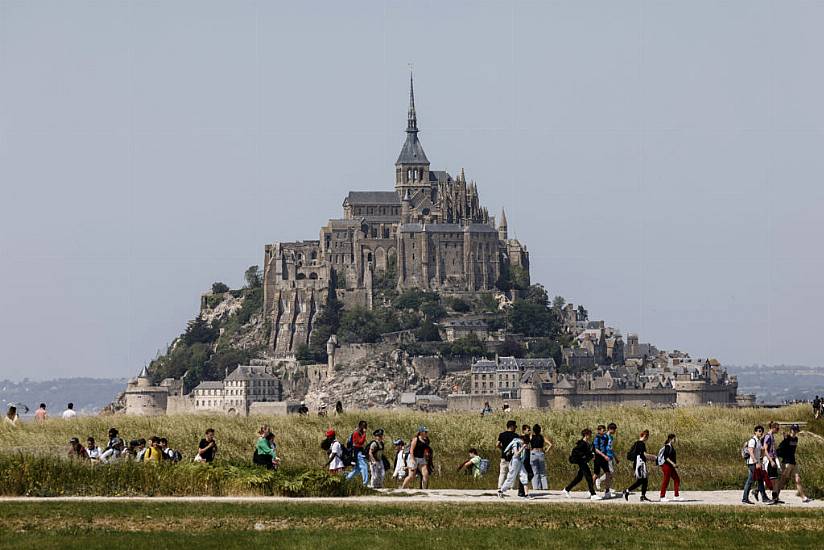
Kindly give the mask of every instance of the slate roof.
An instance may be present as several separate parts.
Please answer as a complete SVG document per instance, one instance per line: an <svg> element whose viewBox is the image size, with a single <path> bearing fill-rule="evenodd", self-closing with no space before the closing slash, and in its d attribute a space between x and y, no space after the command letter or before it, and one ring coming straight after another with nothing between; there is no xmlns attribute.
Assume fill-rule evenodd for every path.
<svg viewBox="0 0 824 550"><path fill-rule="evenodd" d="M220 389L220 390L224 389L224 383L220 381L202 381L199 385L194 388L194 390Z"/></svg>
<svg viewBox="0 0 824 550"><path fill-rule="evenodd" d="M421 144L417 136L417 131L407 131L407 136L397 160L395 164L414 164L418 165L423 164L428 165L429 163Z"/></svg>
<svg viewBox="0 0 824 550"><path fill-rule="evenodd" d="M429 171L429 180L432 182L441 182L439 181L447 182L452 181L451 176L445 171Z"/></svg>
<svg viewBox="0 0 824 550"><path fill-rule="evenodd" d="M401 202L396 191L350 191L344 202L353 205L400 205Z"/></svg>
<svg viewBox="0 0 824 550"><path fill-rule="evenodd" d="M274 379L278 378L274 374L268 373L262 367L242 366L238 366L235 370L226 377L225 380L241 380L264 379Z"/></svg>

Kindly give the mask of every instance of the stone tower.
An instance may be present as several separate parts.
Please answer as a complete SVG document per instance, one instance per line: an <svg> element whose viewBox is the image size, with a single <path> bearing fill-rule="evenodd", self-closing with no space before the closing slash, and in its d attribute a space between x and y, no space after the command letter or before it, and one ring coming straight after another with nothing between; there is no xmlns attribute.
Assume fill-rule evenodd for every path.
<svg viewBox="0 0 824 550"><path fill-rule="evenodd" d="M418 191L428 193L431 188L429 180L429 170L430 164L418 138L417 120L414 99L413 75L410 71L410 100L408 114L408 122L406 132L406 138L396 163L396 176L395 189L402 198L408 189L414 196Z"/></svg>
<svg viewBox="0 0 824 550"><path fill-rule="evenodd" d="M502 207L501 217L499 222L498 229L499 239L502 241L508 241L508 234L507 221L505 211Z"/></svg>

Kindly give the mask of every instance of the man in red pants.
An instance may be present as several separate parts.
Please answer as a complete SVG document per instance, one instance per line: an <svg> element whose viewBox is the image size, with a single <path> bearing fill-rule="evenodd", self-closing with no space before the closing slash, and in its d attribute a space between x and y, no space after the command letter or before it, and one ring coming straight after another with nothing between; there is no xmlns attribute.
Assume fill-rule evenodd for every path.
<svg viewBox="0 0 824 550"><path fill-rule="evenodd" d="M667 502L671 499L666 498L666 492L670 479L673 479L674 491L674 497L672 501L679 502L683 500L680 496L680 478L677 471L676 455L676 451L673 445L676 438L676 434L669 434L664 446L660 451L662 460L658 461L662 469L663 478L660 493L660 502Z"/></svg>

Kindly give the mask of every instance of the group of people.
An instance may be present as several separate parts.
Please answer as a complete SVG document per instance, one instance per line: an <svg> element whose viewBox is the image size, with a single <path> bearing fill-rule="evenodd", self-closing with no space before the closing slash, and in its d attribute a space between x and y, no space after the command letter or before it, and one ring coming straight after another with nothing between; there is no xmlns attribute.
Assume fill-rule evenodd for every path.
<svg viewBox="0 0 824 550"><path fill-rule="evenodd" d="M794 482L798 494L806 504L813 500L804 493L796 460L796 453L800 428L798 424L791 425L789 431L785 433L780 443L776 443L780 426L777 422L769 422L767 432L762 425L755 426L753 435L744 446L741 453L747 464L748 476L744 486L742 504L754 504L753 500L759 500L768 505L782 504L780 493L787 484ZM770 499L766 493L768 488L771 492Z"/></svg>
<svg viewBox="0 0 824 550"><path fill-rule="evenodd" d="M12 426L17 426L20 422L17 405L11 405L8 406L6 415L3 420L4 424ZM49 416L47 410L45 403L40 403L39 408L35 411L34 416L35 421L39 423L45 422ZM60 416L64 420L70 420L76 417L77 413L74 409L74 404L70 402ZM24 413L28 412L28 408L24 406Z"/></svg>
<svg viewBox="0 0 824 550"><path fill-rule="evenodd" d="M368 423L362 419L344 444L340 442L334 429L326 430L325 438L321 443L321 449L327 453L326 466L331 473L342 473L347 467L352 466L352 470L345 476L348 481L359 476L364 486L375 488L384 488L386 473L392 471L391 478L400 483L402 488L408 488L420 477L420 488L427 489L433 466L433 454L427 426L420 426L408 445L403 439L396 439L392 442L393 448L394 465L387 456L384 429L380 428L373 430L369 439L368 432Z"/></svg>
<svg viewBox="0 0 824 550"><path fill-rule="evenodd" d="M77 437L70 438L68 453L69 458L105 464L120 461L128 460L146 463L156 463L167 461L173 463L180 462L183 457L181 452L170 447L166 437L152 436L147 440L143 438L133 439L127 442L121 437L117 428L113 427L108 430L106 447L99 446L93 436L87 437L85 446ZM199 462L213 462L217 450L217 445L214 439L214 429L209 428L201 440L194 461Z"/></svg>

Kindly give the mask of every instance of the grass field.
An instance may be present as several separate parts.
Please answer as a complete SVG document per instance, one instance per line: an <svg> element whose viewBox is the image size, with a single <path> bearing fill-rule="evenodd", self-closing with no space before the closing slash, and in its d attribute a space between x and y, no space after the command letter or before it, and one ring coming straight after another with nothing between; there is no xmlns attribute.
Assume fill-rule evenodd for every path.
<svg viewBox="0 0 824 550"><path fill-rule="evenodd" d="M110 548L144 544L150 548L187 547L209 548L264 547L298 549L337 548L404 549L445 548L499 549L514 545L535 548L734 548L768 546L779 548L818 548L824 534L824 512L818 510L746 509L711 507L652 507L636 506L602 507L580 505L480 504L476 505L432 504L385 505L294 502L266 504L208 503L187 504L131 502L97 503L0 503L0 545L4 548Z"/></svg>
<svg viewBox="0 0 824 550"><path fill-rule="evenodd" d="M494 488L497 476L496 438L509 417L499 414L483 418L475 413L425 413L405 411L368 411L327 418L297 416L258 418L216 416L90 417L72 421L50 420L44 425L26 423L16 428L0 427L0 494L204 494L227 495L286 493L273 489L273 480L260 480L260 473L248 466L257 430L262 423L268 423L274 431L285 472L290 472L287 485L304 472L321 470L325 457L319 447L323 432L331 425L343 440L362 417L372 428L384 427L388 440L399 436L408 441L419 424L428 425L435 455L435 474L430 485L434 488ZM765 424L771 420L808 422L807 430L824 435L824 422L814 423L807 405L775 409L732 409L713 407L674 409L656 409L615 407L561 411L514 411L510 416L520 423L540 423L556 447L547 455L550 487L558 490L575 472L566 458L581 429L614 420L619 426L616 449L622 458L640 430L649 429L652 433L648 447L655 453L669 431L678 434L678 460L685 489L727 489L740 487L747 473L738 452L756 424ZM125 439L163 435L190 460L206 427L215 427L220 449L216 466L210 472L191 464L148 470L140 463L119 469L88 468L66 475L66 461L56 459L66 454L68 438L92 435L103 445L108 427L117 426ZM812 496L821 496L824 485L824 438L802 433L798 454L804 481ZM454 470L466 456L466 450L473 446L492 461L492 472L477 482ZM628 483L632 474L628 465L620 464L617 485ZM651 486L660 479L657 468L653 468ZM83 483L60 482L81 475ZM10 471L18 481L3 483ZM303 494L325 494L311 490ZM332 494L349 494L337 489ZM36 456L52 458L35 460Z"/></svg>

